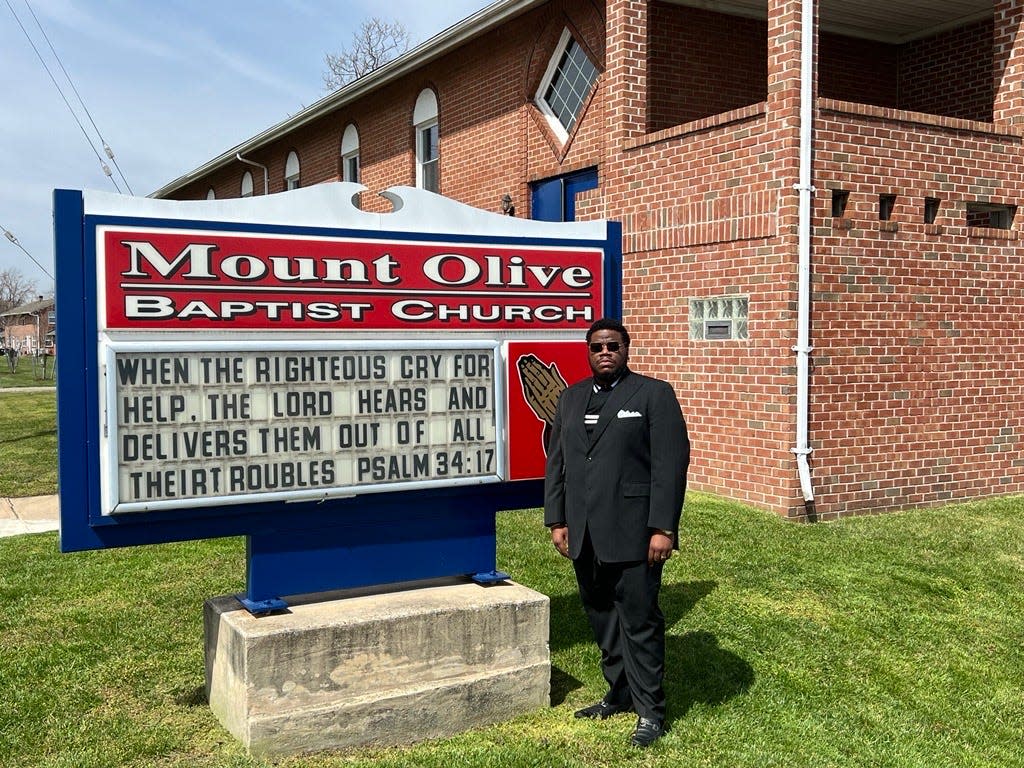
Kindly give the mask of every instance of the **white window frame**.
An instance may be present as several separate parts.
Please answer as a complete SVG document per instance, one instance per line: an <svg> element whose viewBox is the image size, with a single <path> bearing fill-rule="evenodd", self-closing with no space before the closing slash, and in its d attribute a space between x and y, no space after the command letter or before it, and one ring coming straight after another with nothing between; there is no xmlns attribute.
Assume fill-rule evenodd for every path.
<svg viewBox="0 0 1024 768"><path fill-rule="evenodd" d="M300 168L299 159L297 153L293 150L287 155L285 166L285 187L287 191L298 189L300 185Z"/></svg>
<svg viewBox="0 0 1024 768"><path fill-rule="evenodd" d="M546 93L559 70L560 62L571 42L575 42L595 70L595 76L589 87L582 97L573 120L573 130L582 115L582 108L586 103L595 84L600 76L600 72L578 40L576 40L568 28L565 28L554 51L544 75L535 94L534 100L538 108L544 116L555 133L563 143L568 140L570 132L549 104L546 98Z"/></svg>
<svg viewBox="0 0 1024 768"><path fill-rule="evenodd" d="M251 172L245 171L242 176L240 188L240 196L243 198L253 197L253 178Z"/></svg>
<svg viewBox="0 0 1024 768"><path fill-rule="evenodd" d="M415 142L416 170L416 187L440 194L439 135L438 108L436 95L432 89L427 88L422 91L417 99L413 117ZM432 156L428 156L430 147L425 145L425 137L430 135L431 130L437 133L437 146L436 153ZM428 187L426 182L430 165L434 170L435 189Z"/></svg>
<svg viewBox="0 0 1024 768"><path fill-rule="evenodd" d="M358 130L354 124L349 124L344 131L341 146L342 181L360 183L360 170L359 137Z"/></svg>

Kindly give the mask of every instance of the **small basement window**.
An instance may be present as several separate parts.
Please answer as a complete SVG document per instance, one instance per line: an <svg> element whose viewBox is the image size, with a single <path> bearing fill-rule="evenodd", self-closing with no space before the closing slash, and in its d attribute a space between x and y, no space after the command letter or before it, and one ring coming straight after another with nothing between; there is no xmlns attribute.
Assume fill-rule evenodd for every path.
<svg viewBox="0 0 1024 768"><path fill-rule="evenodd" d="M879 220L886 221L890 220L896 203L897 196L893 194L883 194L879 196L878 210L879 214Z"/></svg>
<svg viewBox="0 0 1024 768"><path fill-rule="evenodd" d="M749 296L724 296L709 298L690 298L689 303L689 339L694 340L748 340L748 320Z"/></svg>
<svg viewBox="0 0 1024 768"><path fill-rule="evenodd" d="M927 197L924 200L924 211L923 216L925 224L934 224L937 218L941 201L939 198Z"/></svg>
<svg viewBox="0 0 1024 768"><path fill-rule="evenodd" d="M972 227L1010 230L1018 207L1014 205L983 203L967 203L966 210L967 226Z"/></svg>
<svg viewBox="0 0 1024 768"><path fill-rule="evenodd" d="M831 214L833 218L841 218L845 213L849 199L849 190L832 189L831 192Z"/></svg>

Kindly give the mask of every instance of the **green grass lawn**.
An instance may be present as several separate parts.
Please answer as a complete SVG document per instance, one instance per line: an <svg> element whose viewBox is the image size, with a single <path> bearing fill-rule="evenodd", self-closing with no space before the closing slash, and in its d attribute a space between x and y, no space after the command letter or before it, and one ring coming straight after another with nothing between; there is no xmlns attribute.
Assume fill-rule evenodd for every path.
<svg viewBox="0 0 1024 768"><path fill-rule="evenodd" d="M28 356L19 357L16 373L11 373L6 357L0 357L0 389L16 387L35 387L42 386L55 387L55 365L56 357L36 358Z"/></svg>
<svg viewBox="0 0 1024 768"><path fill-rule="evenodd" d="M552 706L492 727L400 749L344 751L267 762L249 757L215 719L204 699L202 604L207 597L243 590L244 542L232 539L60 555L54 534L35 534L0 541L0 767L167 766L194 767L475 766L609 766L950 767L1019 766L1024 715L1024 534L1022 497L802 526L707 495L690 494L681 534L682 552L667 565L662 603L668 620L667 665L670 734L647 752L626 745L634 719L623 715L601 723L574 720L571 712L603 695L597 653L579 605L569 565L551 549L538 510L499 514L499 567L551 598Z"/></svg>
<svg viewBox="0 0 1024 768"><path fill-rule="evenodd" d="M54 494L57 488L57 443L55 390L39 392L0 391L0 497L18 497Z"/></svg>

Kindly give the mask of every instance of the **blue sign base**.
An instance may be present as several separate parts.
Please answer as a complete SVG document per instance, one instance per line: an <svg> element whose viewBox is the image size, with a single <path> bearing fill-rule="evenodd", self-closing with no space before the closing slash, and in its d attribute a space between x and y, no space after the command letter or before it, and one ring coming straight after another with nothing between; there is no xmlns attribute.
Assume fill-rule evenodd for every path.
<svg viewBox="0 0 1024 768"><path fill-rule="evenodd" d="M247 536L247 592L245 598L257 608L255 612L267 612L266 601L279 600L284 596L458 575L496 574L495 508L485 505L478 506L461 499L449 499L441 503L437 500L417 516L411 514L403 520L368 520L290 531L286 537L277 529ZM509 578L503 573L500 578L488 577L492 581Z"/></svg>

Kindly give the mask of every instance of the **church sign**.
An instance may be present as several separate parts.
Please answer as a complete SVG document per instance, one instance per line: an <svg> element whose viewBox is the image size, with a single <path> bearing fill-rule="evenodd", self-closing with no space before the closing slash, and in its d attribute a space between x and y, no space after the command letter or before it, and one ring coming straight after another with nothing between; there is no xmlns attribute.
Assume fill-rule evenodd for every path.
<svg viewBox="0 0 1024 768"><path fill-rule="evenodd" d="M338 183L246 200L180 202L61 190L55 193L61 367L58 372L62 547L65 551L239 534L248 536L248 603L258 606L286 594L434 576L494 571L493 514L498 509L539 505L545 434L556 395L579 370L579 341L590 322L619 310L619 228L606 222L558 224L525 221L479 211L419 190L399 188L384 193L397 207L391 214L369 214L351 205L356 185ZM404 564L387 569L380 564L371 531L392 531L392 551Z"/></svg>

